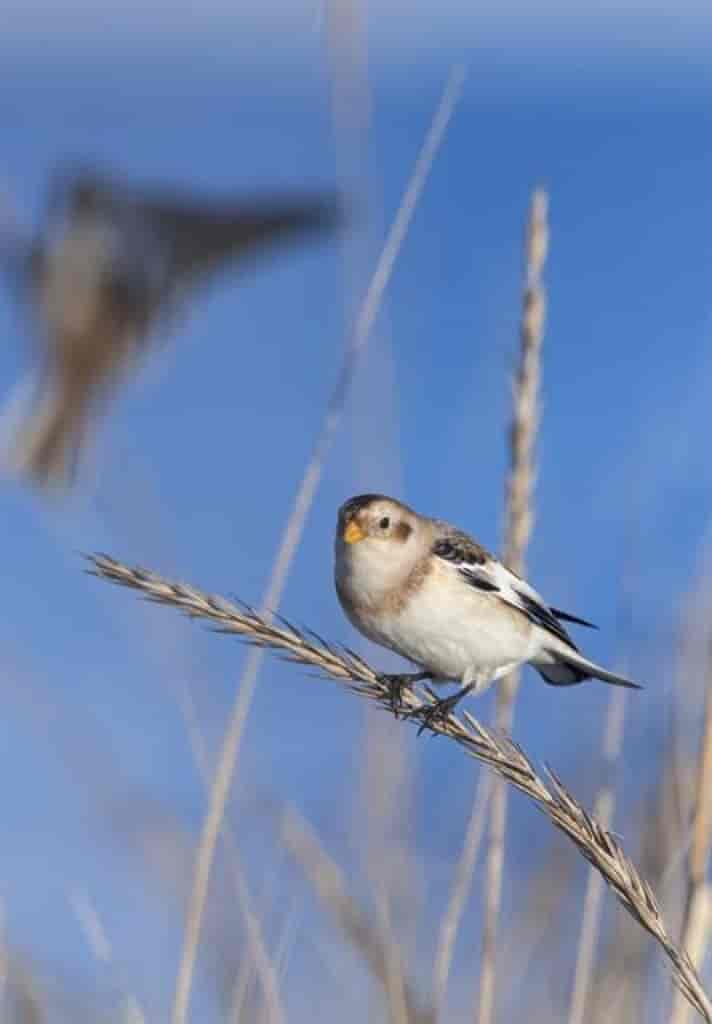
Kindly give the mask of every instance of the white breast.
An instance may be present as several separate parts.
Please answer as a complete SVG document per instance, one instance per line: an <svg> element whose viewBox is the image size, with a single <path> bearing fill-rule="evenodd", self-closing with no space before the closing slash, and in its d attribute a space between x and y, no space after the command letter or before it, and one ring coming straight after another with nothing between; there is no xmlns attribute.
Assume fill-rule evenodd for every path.
<svg viewBox="0 0 712 1024"><path fill-rule="evenodd" d="M532 652L532 627L523 616L509 609L492 594L479 591L459 579L449 566L438 566L398 614L384 617L370 624L372 630L388 636L388 644L404 656L444 678L460 680L467 674L483 672L495 679L516 664L526 661Z"/></svg>

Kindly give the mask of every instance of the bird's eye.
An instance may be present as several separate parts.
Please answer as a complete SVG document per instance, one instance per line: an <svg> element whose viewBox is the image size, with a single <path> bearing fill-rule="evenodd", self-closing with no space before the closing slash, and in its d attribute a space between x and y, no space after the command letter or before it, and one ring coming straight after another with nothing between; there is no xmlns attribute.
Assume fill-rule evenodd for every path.
<svg viewBox="0 0 712 1024"><path fill-rule="evenodd" d="M379 523L379 527L384 530L389 528L390 521L389 517L382 517Z"/></svg>

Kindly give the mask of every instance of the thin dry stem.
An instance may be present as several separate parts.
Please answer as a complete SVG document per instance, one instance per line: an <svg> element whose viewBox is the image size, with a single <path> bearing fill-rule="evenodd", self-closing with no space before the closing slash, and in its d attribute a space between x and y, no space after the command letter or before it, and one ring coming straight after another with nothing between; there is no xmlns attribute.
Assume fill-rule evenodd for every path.
<svg viewBox="0 0 712 1024"><path fill-rule="evenodd" d="M366 345L396 260L433 162L460 94L464 78L463 69L458 67L452 71L418 157L410 180L387 237L357 319L340 374L328 405L324 421L295 498L262 602L263 609L276 609L279 605L289 570L301 537L306 519L322 475L324 464L339 426L357 363ZM181 959L177 976L172 1015L172 1024L185 1024L188 1008L212 864L246 722L253 697L263 653L258 649L251 652L244 669L221 748L197 851L193 883L190 894Z"/></svg>
<svg viewBox="0 0 712 1024"><path fill-rule="evenodd" d="M88 945L97 960L106 963L111 963L112 953L111 945L102 922L96 909L90 899L87 891L77 886L70 894L71 905Z"/></svg>
<svg viewBox="0 0 712 1024"><path fill-rule="evenodd" d="M431 733L447 737L464 751L528 797L599 872L628 913L659 943L671 966L674 981L707 1023L712 1024L712 1007L689 956L669 935L654 893L625 854L617 839L586 812L550 769L545 779L538 775L524 751L509 738L484 727L467 712L461 719L453 714L426 722ZM215 624L216 630L241 637L246 642L278 652L287 660L315 668L321 676L330 677L388 710L392 706L388 681L351 650L338 649L309 632L298 630L283 619L277 626L250 608L204 592L192 586L171 581L145 569L130 567L105 555L90 556L91 572L104 579L139 591L150 601L178 608L189 617L205 619ZM430 705L431 697L422 698L406 687L401 696L411 722L422 725L424 712Z"/></svg>
<svg viewBox="0 0 712 1024"><path fill-rule="evenodd" d="M17 957L11 957L8 966L8 982L7 986L11 991L14 1010L14 1018L18 1024L45 1024L49 1019L45 995L34 972L25 966L23 962Z"/></svg>
<svg viewBox="0 0 712 1024"><path fill-rule="evenodd" d="M359 203L368 199L374 223L381 211L378 199L374 202L374 190L368 164L368 142L372 107L368 65L366 11L361 0L326 0L328 47L331 67L332 105L336 154L340 180L349 185L343 189ZM366 716L367 740L371 749L366 751L362 776L367 802L365 850L369 881L373 887L386 974L385 996L390 1024L409 1024L404 973L405 952L393 938L393 903L398 884L407 885L405 869L394 881L391 852L386 843L390 813L396 807L395 790L400 773L398 741L383 743L381 734L373 735L386 724L381 718L374 725L374 716ZM353 233L350 246L344 247L343 275L346 297L361 298L364 267L372 249L372 230ZM371 776L378 771L375 763L387 756L390 762L374 789Z"/></svg>
<svg viewBox="0 0 712 1024"><path fill-rule="evenodd" d="M381 938L387 1005L390 1024L408 1024L412 1015L405 974L406 950L395 938L394 911L397 894L409 886L409 866L402 847L394 856L392 831L399 812L403 807L402 790L406 768L406 760L402 742L403 733L397 730L394 738L388 721L374 713L366 716L366 737L361 774L362 788L362 805L359 817L360 831L365 837L365 862L366 874L374 895L376 925Z"/></svg>
<svg viewBox="0 0 712 1024"><path fill-rule="evenodd" d="M4 903L0 903L0 1014L2 1013L6 999L9 970L10 965L9 960L9 951L7 943L7 937L5 933L5 910Z"/></svg>
<svg viewBox="0 0 712 1024"><path fill-rule="evenodd" d="M245 920L249 949L255 965L256 973L260 980L263 993L266 1017L270 1024L284 1024L287 1018L282 1007L278 974L270 956L262 932L261 923L251 904L250 895L241 866L236 865L235 880L241 912Z"/></svg>
<svg viewBox="0 0 712 1024"><path fill-rule="evenodd" d="M646 980L649 976L651 961L655 951L646 934L629 927L629 921L618 918L596 963L594 976L587 1001L586 1024L607 1024L611 1021L647 1021L645 1009L646 997L644 990ZM657 769L652 790L646 793L639 805L627 813L626 830L639 832L638 859L647 879L652 882L663 900L668 886L666 882L672 851L677 848L677 833L675 785L669 767L671 751L662 746L651 753Z"/></svg>
<svg viewBox="0 0 712 1024"><path fill-rule="evenodd" d="M708 798L712 781L712 687L709 686L706 697L705 722L697 775L696 804L693 825L693 834L689 860L690 879L693 885L701 885L706 877L712 840L712 806Z"/></svg>
<svg viewBox="0 0 712 1024"><path fill-rule="evenodd" d="M409 983L401 974L399 980L403 1004L402 1014L393 1002L392 991L393 980L390 964L392 958L388 948L391 943L376 931L351 895L346 881L338 866L323 847L306 821L292 808L287 808L282 815L279 832L280 841L297 863L323 904L331 913L343 934L358 953L387 996L392 1021L400 1016L409 1024L435 1024L432 1009L421 1007Z"/></svg>
<svg viewBox="0 0 712 1024"><path fill-rule="evenodd" d="M592 869L588 874L569 1012L568 1024L583 1024L594 984L595 955L599 932L601 907L603 892L600 878ZM611 827L615 810L617 764L622 751L626 708L625 691L614 689L609 698L603 740L603 757L604 779L594 802L594 815L607 828ZM636 536L633 530L628 538L629 565L623 581L623 600L620 611L621 627L630 623L634 604L631 572L636 560Z"/></svg>
<svg viewBox="0 0 712 1024"><path fill-rule="evenodd" d="M437 1015L442 1009L458 931L470 891L473 873L486 825L493 779L488 775L481 775L478 782L460 856L453 878L449 900L442 917L434 961L433 976L433 999Z"/></svg>
<svg viewBox="0 0 712 1024"><path fill-rule="evenodd" d="M548 196L542 189L536 189L532 195L525 237L523 307L520 334L520 357L514 385L513 417L510 432L510 471L507 489L506 520L503 560L515 573L523 574L526 550L533 525L534 451L539 421L540 366L546 303L541 277L548 249ZM484 882L484 922L478 1010L477 1017L479 1024L490 1024L494 1018L498 921L500 910L507 811L507 788L501 784L495 786L492 798L487 861ZM514 705L520 674L514 671L498 687L495 716L496 727L503 732L512 732Z"/></svg>
<svg viewBox="0 0 712 1024"><path fill-rule="evenodd" d="M707 884L707 875L712 837L712 803L709 796L712 783L712 687L708 685L705 708L705 721L697 771L691 845L687 861L688 872L686 898L682 930L683 940L695 964L701 966L708 942L710 916L710 888ZM677 997L674 1003L670 1024L686 1024L689 1015L685 1001Z"/></svg>
<svg viewBox="0 0 712 1024"><path fill-rule="evenodd" d="M85 888L77 886L70 893L70 901L75 915L91 951L98 961L110 966L118 978L125 997L125 1005L133 1015L133 1019L139 1022L145 1022L146 1016L138 1000L130 991L124 973L114 959L111 943L103 923L96 907L91 900L89 893Z"/></svg>
<svg viewBox="0 0 712 1024"><path fill-rule="evenodd" d="M244 956L241 961L230 998L230 1006L228 1017L230 1024L239 1024L244 1018L245 1007L248 991L254 971L254 962L251 956Z"/></svg>
<svg viewBox="0 0 712 1024"><path fill-rule="evenodd" d="M542 274L548 249L548 196L542 189L536 189L532 195L525 237L524 295L520 335L520 359L515 379L513 417L510 432L510 472L507 490L506 525L503 557L507 565L516 572L523 572L526 550L533 526L532 497L535 479L534 451L539 423L540 366L546 306L545 293L542 282Z"/></svg>
<svg viewBox="0 0 712 1024"><path fill-rule="evenodd" d="M532 865L527 877L527 886L518 905L502 928L500 942L501 948L510 952L507 962L506 992L521 994L534 966L538 964L551 963L553 954L563 934L559 922L569 919L565 904L571 893L571 881L575 867L568 856L568 851L558 843L558 835L553 835L545 848L538 855L536 865ZM542 940L543 929L551 929L551 940L544 944ZM562 986L558 985L555 1001L560 1004ZM557 1020L562 1016L559 1008ZM516 959L511 955L516 949ZM553 989L550 996L555 997Z"/></svg>
<svg viewBox="0 0 712 1024"><path fill-rule="evenodd" d="M270 955L259 918L253 907L250 892L234 832L226 821L223 825L223 836L230 858L230 867L240 912L244 920L247 938L247 955L243 959L233 990L232 1006L237 1005L238 1011L233 1009L231 1020L239 1021L239 1009L245 996L253 974L257 977L261 987L266 1015L270 1024L285 1024L287 1018L282 1003L278 973ZM181 708L195 765L207 795L211 789L207 753L190 692L186 687Z"/></svg>
<svg viewBox="0 0 712 1024"><path fill-rule="evenodd" d="M591 870L587 882L571 1000L569 1010L568 1024L583 1024L587 1000L591 985L603 887L600 875ZM594 816L607 830L611 826L615 806L614 769L621 750L625 715L625 692L616 689L609 699L604 742L604 757L606 773L606 782L599 791L594 802Z"/></svg>

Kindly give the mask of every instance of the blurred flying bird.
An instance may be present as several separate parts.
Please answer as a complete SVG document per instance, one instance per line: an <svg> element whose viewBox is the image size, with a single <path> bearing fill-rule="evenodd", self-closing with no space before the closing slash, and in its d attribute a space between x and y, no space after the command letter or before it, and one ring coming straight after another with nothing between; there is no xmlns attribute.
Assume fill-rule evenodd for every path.
<svg viewBox="0 0 712 1024"><path fill-rule="evenodd" d="M569 622L591 627L591 623L548 605L528 583L516 575L465 533L443 521L423 516L400 502L382 495L368 494L349 499L339 511L335 544L335 584L341 605L354 626L369 639L398 653L424 669L413 676L390 676L393 707L397 711L401 686L420 679L455 680L464 684L453 696L435 702L426 717L448 713L466 693L480 691L524 663L530 663L548 684L567 687L592 677L622 687L639 688L637 684L592 662L581 654L561 622Z"/></svg>
<svg viewBox="0 0 712 1024"><path fill-rule="evenodd" d="M91 413L113 390L151 336L192 297L197 288L229 264L241 267L277 243L338 226L341 206L335 197L324 195L266 195L233 201L207 202L188 195L159 190L138 189L89 170L58 177L51 188L46 223L37 240L14 244L12 260L21 293L40 334L39 372L33 406L16 436L13 463L42 485L66 482L73 474L81 446L89 431Z"/></svg>

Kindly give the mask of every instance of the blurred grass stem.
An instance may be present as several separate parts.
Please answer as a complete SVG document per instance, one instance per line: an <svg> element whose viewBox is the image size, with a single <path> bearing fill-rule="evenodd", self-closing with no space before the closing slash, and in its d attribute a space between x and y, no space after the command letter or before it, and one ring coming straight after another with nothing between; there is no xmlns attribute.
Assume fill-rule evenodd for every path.
<svg viewBox="0 0 712 1024"><path fill-rule="evenodd" d="M534 452L539 422L539 400L542 346L546 304L541 277L548 250L548 196L542 189L536 189L531 198L525 237L523 306L520 334L520 357L514 383L513 416L510 431L510 470L507 491L503 562L520 576L524 571L526 551L533 525ZM486 869L484 879L484 919L478 1007L476 1017L479 1024L492 1024L495 1017L497 936L500 911L507 812L507 788L501 783L495 783L491 801ZM513 672L501 682L497 691L495 719L497 729L507 733L511 732L520 673Z"/></svg>
<svg viewBox="0 0 712 1024"><path fill-rule="evenodd" d="M545 777L539 776L525 752L507 736L485 728L466 711L461 718L451 714L441 719L423 719L433 699L428 695L421 697L405 686L400 703L411 713L405 721L417 725L425 721L431 733L447 738L529 798L599 872L631 917L657 941L671 965L674 981L706 1022L712 1024L712 1006L687 952L672 940L652 889L625 854L617 839L588 814L550 769ZM194 587L166 579L151 571L126 565L104 554L90 557L91 571L101 578L139 591L150 601L178 608L189 617L209 620L217 631L242 637L245 642L276 651L288 660L314 668L322 675L342 682L348 689L392 711L391 693L387 677L371 668L365 660L351 651L339 649L310 632L299 630L283 619L276 625L250 608L206 593Z"/></svg>
<svg viewBox="0 0 712 1024"><path fill-rule="evenodd" d="M387 236L346 349L343 364L328 404L323 424L295 497L261 605L267 619L279 606L289 571L343 413L355 370L379 311L383 296L434 159L459 97L464 79L464 70L457 66L450 74L405 192ZM189 898L181 958L177 976L171 1020L173 1024L186 1024L191 990L212 864L245 726L252 701L263 656L258 648L248 656L219 753L197 851L193 882Z"/></svg>

